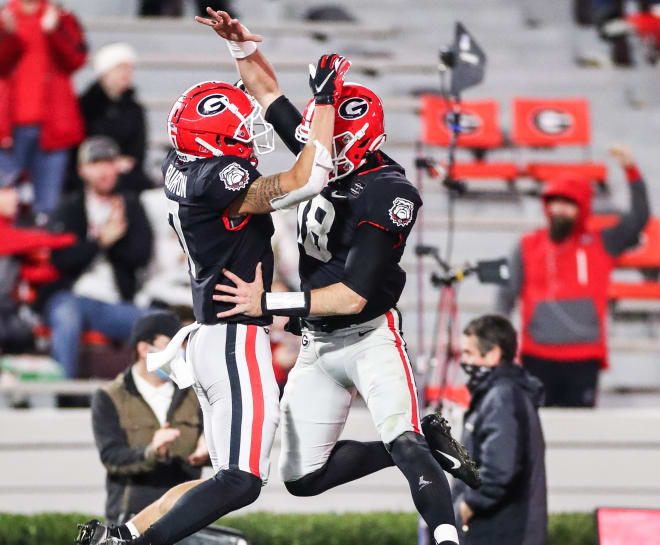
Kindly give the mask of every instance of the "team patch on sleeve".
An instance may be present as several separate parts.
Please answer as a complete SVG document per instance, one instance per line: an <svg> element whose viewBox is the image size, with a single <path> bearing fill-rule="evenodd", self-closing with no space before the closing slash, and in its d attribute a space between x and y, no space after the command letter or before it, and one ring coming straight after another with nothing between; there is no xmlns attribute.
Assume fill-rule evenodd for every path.
<svg viewBox="0 0 660 545"><path fill-rule="evenodd" d="M392 206L389 210L389 215L392 222L398 227L404 227L411 223L413 217L414 207L414 203L406 198L396 197L393 202Z"/></svg>
<svg viewBox="0 0 660 545"><path fill-rule="evenodd" d="M219 173L219 178L224 184L226 189L232 191L240 191L248 185L249 177L248 171L237 163L233 162L224 167Z"/></svg>

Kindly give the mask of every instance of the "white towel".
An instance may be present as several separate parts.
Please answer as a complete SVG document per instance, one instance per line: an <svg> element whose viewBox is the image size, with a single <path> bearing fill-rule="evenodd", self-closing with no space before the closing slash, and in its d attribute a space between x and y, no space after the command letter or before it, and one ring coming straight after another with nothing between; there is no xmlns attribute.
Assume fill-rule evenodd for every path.
<svg viewBox="0 0 660 545"><path fill-rule="evenodd" d="M186 362L180 350L182 345L191 333L203 325L195 322L180 329L170 341L165 349L161 351L147 354L147 368L149 372L155 372L159 369L170 377L177 385L181 389L191 386L194 382L194 376L191 365Z"/></svg>

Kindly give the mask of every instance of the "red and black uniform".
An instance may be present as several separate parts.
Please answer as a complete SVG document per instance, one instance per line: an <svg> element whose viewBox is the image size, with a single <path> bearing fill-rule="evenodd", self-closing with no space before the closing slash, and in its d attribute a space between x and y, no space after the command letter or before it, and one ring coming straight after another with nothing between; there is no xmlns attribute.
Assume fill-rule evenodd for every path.
<svg viewBox="0 0 660 545"><path fill-rule="evenodd" d="M539 229L524 236L513 252L511 260L511 281L508 287L501 289L498 295L497 311L509 314L519 296L521 302L522 328L521 352L523 365L543 380L546 390L546 405L589 406L594 404L598 368L607 368L607 314L609 278L617 257L628 248L634 246L649 216L646 188L637 169L632 166L625 171L630 184L632 206L630 211L622 215L617 225L601 230L588 228L587 222L591 209L592 192L589 182L570 178L561 178L549 183L543 198L562 197L574 201L579 207L579 216L570 237L558 243L553 241L547 228Z"/></svg>

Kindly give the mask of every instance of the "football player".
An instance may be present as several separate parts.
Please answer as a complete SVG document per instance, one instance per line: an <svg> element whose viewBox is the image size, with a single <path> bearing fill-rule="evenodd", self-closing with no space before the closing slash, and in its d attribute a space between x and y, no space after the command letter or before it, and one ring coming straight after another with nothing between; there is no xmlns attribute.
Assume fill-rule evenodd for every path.
<svg viewBox="0 0 660 545"><path fill-rule="evenodd" d="M303 319L302 345L299 357L288 379L281 405L283 419L280 469L287 488L294 495L309 496L396 464L408 480L415 505L439 544L458 543L449 487L439 461L474 486L478 486L478 471L462 446L452 440L443 421L433 415L420 422L413 372L401 331L401 315L395 307L405 283L405 273L398 264L422 202L417 190L406 179L404 169L380 150L385 138L382 103L375 93L363 85L346 83L336 103L331 182L317 197L298 205L298 236L302 290L284 297L268 292L258 276L250 283L231 270L224 273L235 285L219 284L214 300L237 305L219 314L224 320L236 314L258 317L276 314ZM245 86L266 110L266 117L294 154L310 139L310 129L318 111L318 103L311 101L301 116L279 88L272 68L255 44L261 40L223 12L208 11L210 18L196 18L227 40ZM356 392L364 398L380 436L381 442L338 441Z"/></svg>
<svg viewBox="0 0 660 545"><path fill-rule="evenodd" d="M274 228L268 212L309 200L326 185L331 167L330 148L334 119L334 102L340 94L349 61L336 55L324 55L310 71L310 83L318 106L309 141L290 170L269 177L258 174L255 154L273 150L273 127L263 119L261 107L238 87L218 82L203 82L188 89L173 106L168 119L168 133L173 146L164 163L165 192L169 206L169 220L188 259L196 322L180 331L156 360L168 365L180 387L193 384L203 411L205 432L215 475L208 480L183 483L169 492L126 524L110 530L96 520L81 526L77 540L82 545L128 542L138 545L172 545L228 513L255 501L268 477L270 452L279 419L279 393L273 372L268 334L264 328L273 318L236 313L226 318L217 316L233 306L213 299L213 288L219 282L230 283L222 274L224 268L236 269L243 275L258 275L259 281L270 287L273 270L273 256L270 240ZM134 453L149 463L158 463L157 454L148 450ZM186 363L176 358L185 337L189 337ZM283 301L272 300L279 307Z"/></svg>

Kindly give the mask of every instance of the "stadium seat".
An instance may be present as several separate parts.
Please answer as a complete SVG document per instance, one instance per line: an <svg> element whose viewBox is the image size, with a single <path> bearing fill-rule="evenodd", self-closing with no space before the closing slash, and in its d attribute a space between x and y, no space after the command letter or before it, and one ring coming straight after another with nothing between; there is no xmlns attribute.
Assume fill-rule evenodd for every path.
<svg viewBox="0 0 660 545"><path fill-rule="evenodd" d="M503 146L504 140L499 124L499 105L495 100L461 101L460 132L457 139L457 147L472 150L480 155ZM452 136L451 121L451 113L452 103L435 95L423 95L422 100L422 140L425 145L446 147L450 145ZM499 179L513 182L518 177L518 168L514 162L492 162L483 160L457 161L452 171L452 178L467 181L477 179Z"/></svg>
<svg viewBox="0 0 660 545"><path fill-rule="evenodd" d="M513 144L519 147L554 149L560 147L579 147L588 152L591 142L591 132L588 102L584 99L554 99L514 98L513 103L513 127L511 137ZM540 182L544 182L555 177L558 173L574 175L590 179L600 184L605 184L607 177L607 169L604 164L586 160L574 162L531 161L523 169L525 175Z"/></svg>
<svg viewBox="0 0 660 545"><path fill-rule="evenodd" d="M632 26L640 37L645 40L651 40L655 43L655 47L660 51L660 17L650 13L635 13L626 17L627 22Z"/></svg>
<svg viewBox="0 0 660 545"><path fill-rule="evenodd" d="M648 222L641 235L639 244L622 254L616 261L616 267L622 269L638 269L643 273L643 280L639 282L611 282L608 291L610 300L617 301L625 299L646 300L660 300L660 281L653 281L648 278L660 274L660 218L652 217ZM615 224L618 220L618 216L613 214L595 215L589 218L590 228L603 229Z"/></svg>

